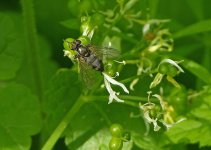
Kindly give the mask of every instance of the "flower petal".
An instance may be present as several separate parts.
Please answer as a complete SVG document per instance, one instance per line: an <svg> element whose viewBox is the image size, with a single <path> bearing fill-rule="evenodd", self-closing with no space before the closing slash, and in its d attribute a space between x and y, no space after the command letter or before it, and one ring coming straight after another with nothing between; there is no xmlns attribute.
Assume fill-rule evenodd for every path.
<svg viewBox="0 0 211 150"><path fill-rule="evenodd" d="M118 102L123 102L125 101L120 99L115 95L118 94L114 91L112 89L110 85L110 84L106 78L104 78L104 80L105 86L107 90L109 93L109 100L108 104L112 103L113 101L113 99L117 101Z"/></svg>
<svg viewBox="0 0 211 150"><path fill-rule="evenodd" d="M165 59L161 61L160 64L162 63L166 63L165 62L170 64L176 67L180 72L184 73L184 70L174 61L170 59Z"/></svg>
<svg viewBox="0 0 211 150"><path fill-rule="evenodd" d="M112 84L120 86L126 93L130 93L129 92L125 86L125 85L119 82L118 82L103 72L102 73L106 79L107 81L108 79L108 82L112 83Z"/></svg>

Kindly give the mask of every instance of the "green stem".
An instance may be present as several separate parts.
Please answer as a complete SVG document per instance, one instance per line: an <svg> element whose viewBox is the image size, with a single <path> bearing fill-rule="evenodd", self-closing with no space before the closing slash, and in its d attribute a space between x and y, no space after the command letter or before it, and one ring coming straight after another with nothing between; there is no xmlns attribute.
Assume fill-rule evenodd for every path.
<svg viewBox="0 0 211 150"><path fill-rule="evenodd" d="M21 0L21 3L23 11L24 29L25 35L26 53L26 60L30 66L31 71L34 85L35 85L35 90L37 93L40 99L42 98L43 85L42 84L41 69L40 71L41 66L40 62L40 57L38 44L37 33L35 23L35 17L32 0Z"/></svg>
<svg viewBox="0 0 211 150"><path fill-rule="evenodd" d="M42 150L51 150L62 134L67 127L70 122L72 118L86 102L91 102L104 99L107 100L108 98L108 96L80 96L79 98L73 106L62 120L60 123L51 135L43 147ZM135 107L139 107L133 102L129 101L129 100L138 101L136 102L143 101L147 102L147 98L140 97L136 96L128 96L124 95L120 97L124 99L127 99L127 100L125 100L125 104ZM96 105L98 104L93 103L94 105L105 119L108 124L111 124L111 122L104 112Z"/></svg>
<svg viewBox="0 0 211 150"><path fill-rule="evenodd" d="M118 96L122 99L124 99L130 101L128 100L132 101L143 102L148 102L148 98L146 97L135 96L125 95L122 95ZM151 96L150 101L153 102L157 103L158 102L156 98L152 97Z"/></svg>
<svg viewBox="0 0 211 150"><path fill-rule="evenodd" d="M139 107L138 103L136 103L126 100L123 101L125 102L121 104L127 104L125 105L131 106L135 108L139 108Z"/></svg>
<svg viewBox="0 0 211 150"><path fill-rule="evenodd" d="M62 134L67 127L71 120L74 115L78 112L81 107L85 102L83 98L81 97L79 97L73 106L62 120L57 127L53 132L42 148L42 150L51 150Z"/></svg>
<svg viewBox="0 0 211 150"><path fill-rule="evenodd" d="M119 98L125 100L129 101L142 102L148 102L148 98L146 97L135 96L127 95L119 95ZM86 99L86 102L90 102L102 100L108 100L108 96L87 96L83 98ZM157 99L152 97L151 96L150 101L157 102Z"/></svg>

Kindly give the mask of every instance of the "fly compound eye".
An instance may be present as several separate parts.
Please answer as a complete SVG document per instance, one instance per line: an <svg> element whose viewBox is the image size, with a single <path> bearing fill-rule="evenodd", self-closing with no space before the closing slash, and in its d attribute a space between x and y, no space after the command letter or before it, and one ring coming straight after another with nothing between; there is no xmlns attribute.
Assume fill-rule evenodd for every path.
<svg viewBox="0 0 211 150"><path fill-rule="evenodd" d="M80 40L76 40L73 42L77 45L80 45L81 43L81 41Z"/></svg>
<svg viewBox="0 0 211 150"><path fill-rule="evenodd" d="M74 42L72 42L71 45L71 50L76 50L77 46L78 45Z"/></svg>

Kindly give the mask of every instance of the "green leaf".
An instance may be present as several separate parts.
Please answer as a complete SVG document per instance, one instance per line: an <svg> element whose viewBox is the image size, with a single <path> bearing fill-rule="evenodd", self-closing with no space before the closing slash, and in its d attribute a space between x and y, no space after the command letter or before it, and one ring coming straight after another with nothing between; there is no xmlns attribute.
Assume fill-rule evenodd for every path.
<svg viewBox="0 0 211 150"><path fill-rule="evenodd" d="M100 127L104 126L104 120L101 115L98 111L97 109L101 109L101 107L94 103L88 103L84 105L80 110L73 118L70 124L67 129L66 133L64 134L66 135L65 140L66 145L74 149L76 149L82 145L92 136L100 129ZM97 122L95 121L98 120Z"/></svg>
<svg viewBox="0 0 211 150"><path fill-rule="evenodd" d="M211 84L211 75L209 71L199 64L193 61L185 59L184 62L181 63L182 66L186 68L186 69L192 73L198 78L204 82L204 83Z"/></svg>
<svg viewBox="0 0 211 150"><path fill-rule="evenodd" d="M174 39L179 38L192 35L200 33L207 32L211 31L211 20L203 20L205 21L198 22L187 27L182 29L183 30L177 31L179 32L174 33L174 38L176 38Z"/></svg>
<svg viewBox="0 0 211 150"><path fill-rule="evenodd" d="M200 146L210 146L211 144L210 142L211 138L211 132L210 123L208 123L201 121L201 122L194 120L188 119L174 126L166 133L172 142L177 143L181 142L190 143L198 143L199 141Z"/></svg>
<svg viewBox="0 0 211 150"><path fill-rule="evenodd" d="M203 5L203 1L196 1L190 0L186 0L187 3L192 11L195 15L195 16L198 20L202 20L204 18Z"/></svg>
<svg viewBox="0 0 211 150"><path fill-rule="evenodd" d="M73 19L69 19L61 22L62 25L70 29L75 29L76 30L80 29L80 21L78 19L74 18Z"/></svg>
<svg viewBox="0 0 211 150"><path fill-rule="evenodd" d="M0 14L0 28L1 29L0 40L0 80L6 80L14 78L16 75L16 73L20 67L22 63L23 55L23 44L22 35L19 34L18 30L15 28L20 26L20 22L16 22L16 20L15 20L8 15L1 13Z"/></svg>
<svg viewBox="0 0 211 150"><path fill-rule="evenodd" d="M190 113L192 114L198 118L200 118L206 120L211 121L211 106L206 105L208 104L204 104L202 105L196 109L195 109ZM209 97L210 99L211 97L211 96Z"/></svg>
<svg viewBox="0 0 211 150"><path fill-rule="evenodd" d="M51 58L52 47L49 44L45 38L41 37L39 37L38 40L39 47L38 52L42 56L39 60L42 65L41 65L39 69L41 77L41 81L43 89L45 90L50 79L55 73L58 68L58 66ZM37 78L34 78L33 70L32 69L33 67L34 66L29 63L28 63L27 59L31 59L27 56L25 50L25 56L26 56L29 58L24 59L23 62L24 63L21 67L17 74L16 78L16 82L17 81L24 84L30 88L33 92L36 91L36 87L35 86L37 82ZM62 53L62 50L61 51Z"/></svg>
<svg viewBox="0 0 211 150"><path fill-rule="evenodd" d="M139 134L136 133L132 134L132 138L134 142L139 148L149 150L163 150L163 147L167 145L168 143L169 145L168 139L164 134L157 132L158 133L153 133L149 135Z"/></svg>
<svg viewBox="0 0 211 150"><path fill-rule="evenodd" d="M195 106L194 109L192 109L190 113L195 117L201 119L202 121L207 120L209 122L211 122L211 100L210 102L211 96L211 87L206 87L202 90L203 94L202 95L195 97L197 98L192 99L193 103L194 106L194 103L198 104L196 108ZM202 103L199 103L200 102Z"/></svg>
<svg viewBox="0 0 211 150"><path fill-rule="evenodd" d="M84 105L77 114L72 120L65 134L66 135L65 140L65 142L70 148L75 149L79 148L82 145L86 144L86 141L89 140L89 143L95 143L96 139L91 137L95 137L96 132L101 129L105 127L105 125L108 129L110 125L110 122L115 123L120 123L126 131L130 132L135 131L140 133L145 132L142 130L145 130L143 120L139 118L133 118L130 116L133 109L125 105L114 104L108 105L106 100L105 102L101 103L89 103ZM95 146L100 146L97 142ZM106 145L107 147L108 145L109 141ZM106 140L106 136L105 134L105 138ZM110 132L109 135L110 137Z"/></svg>
<svg viewBox="0 0 211 150"><path fill-rule="evenodd" d="M57 73L51 80L47 89L45 93L45 99L43 102L43 106L44 112L46 116L44 126L42 133L42 141L45 141L60 122L71 107L75 102L80 95L81 93L80 83L78 82L78 78L77 73L70 70L64 69L60 69Z"/></svg>
<svg viewBox="0 0 211 150"><path fill-rule="evenodd" d="M102 129L96 132L87 139L86 142L85 142L81 145L80 146L80 147L76 149L79 150L99 150L97 149L101 150L101 149L105 150L109 150L108 146L109 144L109 140L110 142L111 136L109 131L106 127L106 129ZM133 144L131 140L130 142L125 142L124 141L122 150L129 150L131 149ZM69 144L69 148L72 149L74 149L71 144L70 146ZM71 138L71 137L67 137L67 141ZM74 133L77 134L81 134L80 132L76 132L78 133Z"/></svg>
<svg viewBox="0 0 211 150"><path fill-rule="evenodd" d="M1 119L0 128L0 145L1 149L14 150L27 150L30 148L31 142L30 136L37 134L40 131L41 127L41 115L40 106L37 98L33 95L31 93L25 86L17 84L12 84L0 90L0 121Z"/></svg>

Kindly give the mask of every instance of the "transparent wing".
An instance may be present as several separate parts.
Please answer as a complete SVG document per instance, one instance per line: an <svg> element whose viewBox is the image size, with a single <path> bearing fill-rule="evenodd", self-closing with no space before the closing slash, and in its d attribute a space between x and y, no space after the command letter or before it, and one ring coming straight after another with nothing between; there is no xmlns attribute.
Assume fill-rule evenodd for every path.
<svg viewBox="0 0 211 150"><path fill-rule="evenodd" d="M79 62L79 72L81 76L81 78L80 78L83 84L86 88L91 89L93 87L96 80L95 78L96 76L96 71L81 58L78 58Z"/></svg>
<svg viewBox="0 0 211 150"><path fill-rule="evenodd" d="M109 47L100 47L92 45L89 45L87 46L89 50L95 54L96 56L102 60L104 59L108 60L106 59L111 59L116 58L120 56L120 51L117 50L113 48Z"/></svg>

